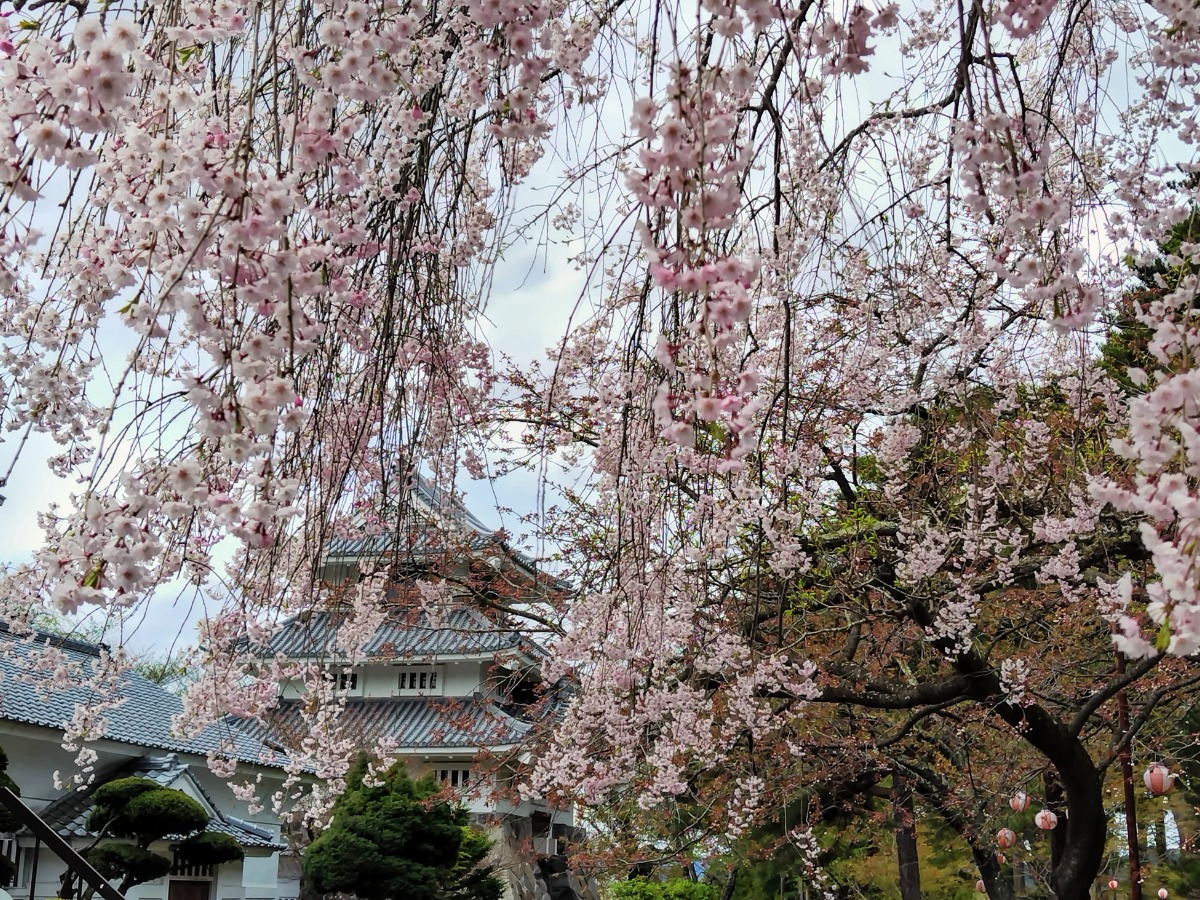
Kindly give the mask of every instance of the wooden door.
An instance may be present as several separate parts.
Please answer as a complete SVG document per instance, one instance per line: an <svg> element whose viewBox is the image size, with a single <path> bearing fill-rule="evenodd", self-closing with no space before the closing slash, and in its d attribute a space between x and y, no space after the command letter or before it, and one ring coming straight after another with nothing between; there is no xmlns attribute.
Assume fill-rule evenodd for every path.
<svg viewBox="0 0 1200 900"><path fill-rule="evenodd" d="M209 880L200 881L192 880L182 880L172 879L169 883L168 900L210 900L213 882Z"/></svg>

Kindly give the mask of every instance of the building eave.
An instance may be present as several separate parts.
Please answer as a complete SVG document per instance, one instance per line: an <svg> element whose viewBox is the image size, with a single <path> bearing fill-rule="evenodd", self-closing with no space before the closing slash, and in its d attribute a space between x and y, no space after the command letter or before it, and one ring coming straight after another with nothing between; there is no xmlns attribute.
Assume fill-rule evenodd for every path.
<svg viewBox="0 0 1200 900"><path fill-rule="evenodd" d="M473 747L437 747L423 746L399 747L395 750L396 756L404 756L423 757L427 760L459 758L473 760L485 755L490 755L515 751L521 745L515 744L504 744L477 748Z"/></svg>

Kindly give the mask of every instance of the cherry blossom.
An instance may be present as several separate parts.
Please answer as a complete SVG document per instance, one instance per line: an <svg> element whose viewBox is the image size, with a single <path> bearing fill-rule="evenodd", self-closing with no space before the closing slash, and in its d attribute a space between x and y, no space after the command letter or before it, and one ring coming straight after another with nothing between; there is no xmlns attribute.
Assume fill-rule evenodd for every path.
<svg viewBox="0 0 1200 900"><path fill-rule="evenodd" d="M552 0L242 2L195 0L169 8L127 0L94 8L54 2L0 18L0 183L0 386L9 477L34 478L26 434L57 443L50 470L73 486L71 501L39 510L43 549L4 571L4 619L21 625L40 609L140 611L182 583L211 601L182 730L231 714L263 724L283 679L303 682L312 699L293 775L316 770L329 784L301 816L318 821L353 750L327 670L265 655L267 634L293 611L331 605L347 610L337 652L353 659L388 601L384 584L416 529L442 548L463 547L460 479L526 466L549 498L528 526L556 585L529 602L474 595L556 633L545 676L579 685L527 788L593 802L627 794L642 811L685 801L708 779L729 834L783 798L748 748L771 744L802 768L814 745L801 725L840 675L828 634L859 635L879 614L903 618L928 664L970 671L993 715L1025 741L1047 669L1015 647L980 656L981 636L1011 606L1045 614L1066 653L1072 636L1095 633L1144 666L1200 648L1200 477L1195 234L1164 248L1197 208L1194 96L1200 11L1176 0L1149 3L851 4L707 0L690 9ZM572 314L542 361L509 364L487 341L492 284L531 243L577 273L582 293L544 298ZM326 584L320 569L333 540L370 538L384 549L360 586ZM1136 366L1111 371L1100 358L1105 337L1135 324L1146 339ZM433 611L468 589L447 566L420 574L419 603ZM103 705L64 722L70 745L84 747ZM825 628L828 610L868 603L883 611ZM410 497L419 478L434 486L440 510L418 510Z"/></svg>

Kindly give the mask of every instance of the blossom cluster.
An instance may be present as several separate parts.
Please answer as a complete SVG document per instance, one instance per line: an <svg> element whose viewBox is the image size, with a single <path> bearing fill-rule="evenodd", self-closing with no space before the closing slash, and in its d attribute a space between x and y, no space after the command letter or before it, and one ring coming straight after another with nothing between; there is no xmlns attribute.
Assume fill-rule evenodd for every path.
<svg viewBox="0 0 1200 900"><path fill-rule="evenodd" d="M285 615L326 601L316 570L331 540L441 527L413 516L405 497L418 476L452 495L460 468L485 476L499 436L518 419L525 465L587 468L539 533L577 583L547 677L573 676L580 684L532 787L600 799L635 784L644 809L685 797L721 763L767 741L802 753L803 709L817 694L831 633L869 632L878 607L916 621L911 638L966 656L1002 601L1111 624L1127 655L1194 654L1200 641L1200 477L1195 246L1184 241L1135 315L1152 361L1120 378L1097 364L1098 328L1128 288L1127 250L1144 263L1198 203L1194 159L1156 169L1153 159L1194 145L1200 12L1184 0L1156 0L1147 13L1115 0L1069 9L1050 0L1010 0L989 8L926 0L913 7L703 0L685 28L663 3L644 10L563 0L317 0L316 4L193 0L164 9L138 1L119 7L40 3L36 19L0 15L0 292L0 387L5 435L45 434L62 446L51 467L79 484L69 505L42 511L43 550L3 575L5 614L145 605L181 577L218 600L203 630L205 679L189 694L181 730L232 715L267 722L281 682L303 683L310 698L294 763L330 779L309 820L336 789L355 742L338 724L343 698L324 670L255 652ZM552 371L500 382L486 338L488 289L518 246L545 224L546 242L587 272L589 305L551 355ZM1096 589L1089 567L1114 516L1136 520L1154 563L1145 615L1131 579ZM355 659L382 616L382 566L351 599L335 645L340 659ZM729 831L749 829L773 788L747 763L722 782ZM1008 656L994 668L1010 704L1037 694L1039 661ZM825 608L800 586L807 576L842 607L866 603L870 613L823 628ZM68 742L82 749L104 712L99 705L68 723ZM448 587L433 577L418 586L421 605L436 616ZM1135 72L1138 96L1114 96L1107 79ZM886 55L889 75L871 84L858 76ZM1106 454L1117 422L1123 472ZM210 763L232 775L232 753L220 751ZM272 799L292 802L294 779Z"/></svg>
<svg viewBox="0 0 1200 900"><path fill-rule="evenodd" d="M741 205L740 180L749 160L734 110L739 97L744 96L751 74L743 69L714 72L700 78L681 65L674 73L671 103L663 110L650 98L636 101L630 127L648 143L638 152L639 167L626 177L632 197L653 218L655 210L670 210L681 234L688 237L664 246L653 228L646 226L641 233L653 285L665 293L683 298L694 317L659 335L654 356L666 374L656 393L651 407L666 439L688 449L696 443L696 422L714 436L723 459L717 464L718 472L739 471L743 458L757 446L753 424L760 405L756 398L760 378L754 370L737 364L737 351L752 310L751 293L758 274L755 261L719 252L719 234L730 227Z"/></svg>

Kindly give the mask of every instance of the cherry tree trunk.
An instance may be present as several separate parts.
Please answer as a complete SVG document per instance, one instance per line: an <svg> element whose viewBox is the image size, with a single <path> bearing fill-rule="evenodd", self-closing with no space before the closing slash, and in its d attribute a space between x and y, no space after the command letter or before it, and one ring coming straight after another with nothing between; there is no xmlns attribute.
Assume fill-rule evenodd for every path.
<svg viewBox="0 0 1200 900"><path fill-rule="evenodd" d="M997 714L1046 757L1053 767L1045 779L1047 808L1062 810L1057 828L1050 833L1052 855L1051 886L1057 900L1087 900L1102 864L1107 836L1107 817L1104 809L1102 778L1086 748L1079 738L1037 704L1025 707L1003 702L996 709ZM972 690L982 698L1001 694L996 676L973 654L963 654L957 661L960 671L972 679Z"/></svg>
<svg viewBox="0 0 1200 900"><path fill-rule="evenodd" d="M896 771L893 775L893 799L896 847L899 877L899 887L902 900L921 900L920 869L915 822L915 814L912 792L903 774Z"/></svg>
<svg viewBox="0 0 1200 900"><path fill-rule="evenodd" d="M1054 771L1047 771L1043 777L1045 808L1054 813L1059 819L1060 826L1065 826L1066 820L1064 813L1064 798L1061 784ZM1057 827L1047 834L1050 844L1051 869L1058 867L1065 850L1066 834L1066 827Z"/></svg>
<svg viewBox="0 0 1200 900"><path fill-rule="evenodd" d="M995 856L995 852L989 847L978 846L972 842L971 848L972 856L985 886L987 897L991 900L1014 900L1014 894L1009 880L1003 876L1002 868Z"/></svg>
<svg viewBox="0 0 1200 900"><path fill-rule="evenodd" d="M1101 867L1107 835L1107 818L1103 807L1102 778L1081 746L1078 750L1078 766L1073 770L1059 768L1059 775L1066 797L1067 815L1055 831L1063 832L1058 857L1051 874L1051 885L1058 900L1088 900L1096 876Z"/></svg>
<svg viewBox="0 0 1200 900"><path fill-rule="evenodd" d="M1123 785L1124 803L1129 860L1129 900L1142 900L1140 852L1136 804L1137 798L1133 779L1132 762L1130 745L1127 740L1119 754ZM1118 726L1119 736L1123 738L1129 726L1128 699L1124 690L1117 694ZM1118 652L1116 656L1116 675L1122 675L1125 670L1125 656Z"/></svg>

